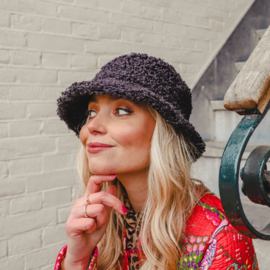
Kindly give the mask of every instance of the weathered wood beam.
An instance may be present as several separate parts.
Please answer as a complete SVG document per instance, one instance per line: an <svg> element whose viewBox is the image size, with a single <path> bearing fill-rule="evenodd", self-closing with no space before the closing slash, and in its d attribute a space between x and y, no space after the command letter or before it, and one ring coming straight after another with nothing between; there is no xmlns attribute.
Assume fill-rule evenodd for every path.
<svg viewBox="0 0 270 270"><path fill-rule="evenodd" d="M270 26L268 28L256 47L247 61L235 79L226 93L224 100L224 107L229 110L240 112L257 108L261 113L263 113L270 99Z"/></svg>

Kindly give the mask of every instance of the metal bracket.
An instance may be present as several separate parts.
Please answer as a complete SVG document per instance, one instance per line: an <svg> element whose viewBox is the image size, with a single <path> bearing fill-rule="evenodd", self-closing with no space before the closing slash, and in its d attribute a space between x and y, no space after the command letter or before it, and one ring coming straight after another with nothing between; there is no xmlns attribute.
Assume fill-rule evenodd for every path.
<svg viewBox="0 0 270 270"><path fill-rule="evenodd" d="M268 111L270 107L270 102L269 102L263 114L251 114L245 115L231 135L226 146L222 156L219 177L219 188L221 200L226 215L230 222L239 232L252 238L258 238L266 240L270 240L270 225L266 226L263 230L257 231L248 220L244 212L240 198L238 178L240 162L249 139ZM260 146L251 153L246 163L244 168L241 172L241 176L244 182L243 189L247 196L254 202L270 206L270 200L268 196L267 183L267 173L264 172L266 163L270 155L270 148L266 147Z"/></svg>

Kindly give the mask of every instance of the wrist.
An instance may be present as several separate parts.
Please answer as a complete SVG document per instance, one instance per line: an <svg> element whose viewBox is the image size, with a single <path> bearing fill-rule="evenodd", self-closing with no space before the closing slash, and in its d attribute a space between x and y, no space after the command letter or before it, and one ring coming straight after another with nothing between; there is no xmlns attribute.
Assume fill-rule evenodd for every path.
<svg viewBox="0 0 270 270"><path fill-rule="evenodd" d="M70 259L68 255L64 258L63 259L61 263L61 270L84 270L88 269L89 263L90 263L90 259L92 252L91 252L89 256L90 257L85 260L79 260L73 261L75 260Z"/></svg>

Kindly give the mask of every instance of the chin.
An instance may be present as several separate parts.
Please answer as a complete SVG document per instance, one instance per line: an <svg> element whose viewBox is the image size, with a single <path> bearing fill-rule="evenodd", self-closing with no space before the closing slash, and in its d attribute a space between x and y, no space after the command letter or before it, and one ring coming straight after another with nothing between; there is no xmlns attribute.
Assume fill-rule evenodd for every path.
<svg viewBox="0 0 270 270"><path fill-rule="evenodd" d="M96 175L100 175L104 174L102 175L116 174L115 170L110 166L103 165L97 164L98 165L92 164L91 163L91 167L89 164L89 169L91 173Z"/></svg>

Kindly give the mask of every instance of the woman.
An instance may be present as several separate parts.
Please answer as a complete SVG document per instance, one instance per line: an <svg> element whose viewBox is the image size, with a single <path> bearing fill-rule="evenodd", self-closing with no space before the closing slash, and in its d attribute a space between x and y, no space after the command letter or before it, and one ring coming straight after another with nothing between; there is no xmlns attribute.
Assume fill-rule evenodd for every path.
<svg viewBox="0 0 270 270"><path fill-rule="evenodd" d="M58 115L81 140L82 146L77 160L78 170L83 183L83 196L75 202L66 224L67 244L60 252L54 269L96 269L100 270L115 269L213 269L217 270L222 269L258 269L256 258L251 239L241 235L231 226L225 216L220 200L212 194L201 182L190 178L190 166L201 156L205 149L205 143L188 120L191 113L191 91L173 67L159 58L151 57L145 54L131 53L116 58L105 65L92 81L72 84L58 100Z"/></svg>

